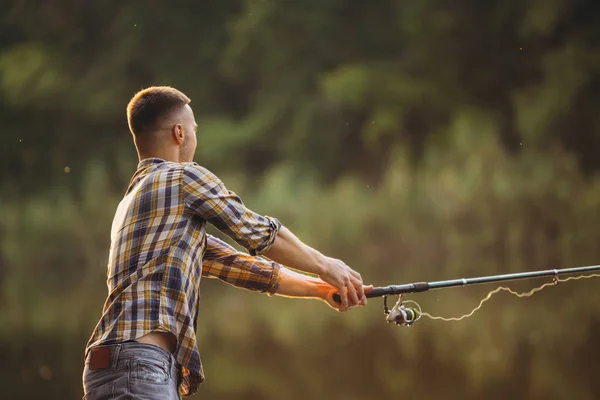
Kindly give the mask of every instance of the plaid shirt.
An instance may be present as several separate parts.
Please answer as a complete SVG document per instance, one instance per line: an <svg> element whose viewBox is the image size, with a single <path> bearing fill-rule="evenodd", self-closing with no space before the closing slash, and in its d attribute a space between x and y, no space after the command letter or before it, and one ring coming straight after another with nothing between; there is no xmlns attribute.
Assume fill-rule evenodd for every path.
<svg viewBox="0 0 600 400"><path fill-rule="evenodd" d="M174 163L151 157L140 162L124 198L119 205L113 222L107 275L108 297L104 305L103 313L86 347L86 355L93 346L119 343L138 338L152 331L173 333L178 340L174 355L182 368L183 379L179 391L184 396L195 393L204 377L200 356L196 343L199 290L201 275L220 279L230 284L247 289L274 294L279 286L280 267L277 263L254 256L270 248L281 225L276 219L259 215L245 208L240 198L226 188L214 174L194 163ZM205 232L206 221L211 223L249 251L251 255L239 252L229 245Z"/></svg>

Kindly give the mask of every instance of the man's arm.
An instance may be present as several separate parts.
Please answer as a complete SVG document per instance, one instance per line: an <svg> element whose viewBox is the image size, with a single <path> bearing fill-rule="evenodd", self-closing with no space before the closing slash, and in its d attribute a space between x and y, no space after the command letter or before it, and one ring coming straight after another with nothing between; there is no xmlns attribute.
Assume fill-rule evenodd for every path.
<svg viewBox="0 0 600 400"><path fill-rule="evenodd" d="M216 278L237 287L285 297L318 299L326 302L333 308L341 311L342 304L333 301L333 295L339 289L318 278L298 273L273 262L260 257L252 256L238 251L230 245L211 235L207 235L207 246L203 260L202 275L209 278ZM365 287L366 292L373 287Z"/></svg>
<svg viewBox="0 0 600 400"><path fill-rule="evenodd" d="M341 311L342 304L338 303L333 300L333 294L338 292L339 289L318 278L298 273L281 266L280 273L280 284L279 288L275 294L279 296L297 298L306 298L322 300L329 304L334 309ZM373 286L365 286L364 290L366 294L373 289Z"/></svg>
<svg viewBox="0 0 600 400"><path fill-rule="evenodd" d="M188 163L183 169L183 186L186 208L215 226L248 250L251 255L263 254L275 261L301 271L318 274L321 279L338 288L342 302L340 310L344 311L355 305L366 304L361 276L340 260L327 257L301 242L295 235L285 228L274 218L260 215L246 208L240 198L233 192L227 190L219 178L206 169L194 163Z"/></svg>
<svg viewBox="0 0 600 400"><path fill-rule="evenodd" d="M355 305L363 305L367 303L362 279L359 273L353 270L340 260L328 257L300 241L290 230L282 226L278 232L274 242L263 254L267 257L277 262L298 270L319 275L322 280L334 286L340 294L341 300L340 310L344 311Z"/></svg>
<svg viewBox="0 0 600 400"><path fill-rule="evenodd" d="M202 266L202 275L209 278L216 278L237 287L253 291L259 291L271 295L276 293L279 289L281 277L280 272L281 266L274 262L260 257L252 256L246 253L240 252L225 242L211 235L207 235L207 241Z"/></svg>
<svg viewBox="0 0 600 400"><path fill-rule="evenodd" d="M202 218L227 235L248 251L252 255L258 255L271 246L281 225L275 218L260 215L247 208L239 197L233 192L228 190L217 176L213 174L208 170L194 163L189 163L184 165L183 174L183 190L186 209L190 212Z"/></svg>

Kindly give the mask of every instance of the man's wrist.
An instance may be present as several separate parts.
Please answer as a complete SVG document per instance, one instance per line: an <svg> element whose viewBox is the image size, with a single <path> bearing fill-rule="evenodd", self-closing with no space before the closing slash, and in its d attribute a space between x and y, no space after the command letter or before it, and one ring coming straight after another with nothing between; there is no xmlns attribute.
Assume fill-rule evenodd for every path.
<svg viewBox="0 0 600 400"><path fill-rule="evenodd" d="M328 294L328 290L331 287L324 282L314 279L316 280L310 280L308 283L307 293L307 297L320 299L324 300Z"/></svg>
<svg viewBox="0 0 600 400"><path fill-rule="evenodd" d="M316 269L315 273L320 276L324 275L327 271L327 257L317 251L315 251L316 255L314 265L315 263Z"/></svg>

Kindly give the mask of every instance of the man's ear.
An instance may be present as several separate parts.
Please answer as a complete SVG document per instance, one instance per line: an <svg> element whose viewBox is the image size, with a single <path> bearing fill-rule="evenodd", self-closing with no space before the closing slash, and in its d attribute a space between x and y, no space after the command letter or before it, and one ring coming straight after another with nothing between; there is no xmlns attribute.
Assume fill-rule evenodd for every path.
<svg viewBox="0 0 600 400"><path fill-rule="evenodd" d="M172 129L172 135L177 144L180 145L183 143L185 135L184 132L183 126L180 124L175 124Z"/></svg>

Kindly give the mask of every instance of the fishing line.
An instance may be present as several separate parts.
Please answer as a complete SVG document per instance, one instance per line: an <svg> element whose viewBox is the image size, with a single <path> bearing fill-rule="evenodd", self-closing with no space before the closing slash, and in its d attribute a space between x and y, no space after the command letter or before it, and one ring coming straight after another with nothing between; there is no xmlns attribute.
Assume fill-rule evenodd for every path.
<svg viewBox="0 0 600 400"><path fill-rule="evenodd" d="M512 295L522 298L529 297L549 286L554 286L571 280L588 279L596 277L600 277L600 274L592 274L590 275L584 275L568 277L563 279L555 277L553 281L545 283L526 292L519 293L508 287L500 286L489 292L487 296L481 300L478 306L473 309L470 313L457 317L447 317L435 316L421 310L420 315L435 320L439 320L447 322L459 321L472 316L477 311L482 307L484 303L490 299L493 295L505 290Z"/></svg>

